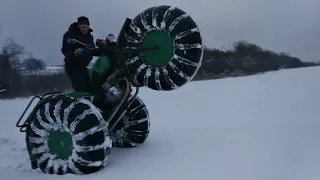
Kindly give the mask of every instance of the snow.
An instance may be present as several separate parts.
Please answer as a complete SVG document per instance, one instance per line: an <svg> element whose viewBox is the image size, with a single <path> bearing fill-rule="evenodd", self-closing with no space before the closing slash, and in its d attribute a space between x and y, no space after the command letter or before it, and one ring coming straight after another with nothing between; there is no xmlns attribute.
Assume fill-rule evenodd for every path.
<svg viewBox="0 0 320 180"><path fill-rule="evenodd" d="M63 70L64 68L64 66L48 66L47 65L46 70Z"/></svg>
<svg viewBox="0 0 320 180"><path fill-rule="evenodd" d="M64 72L64 67L62 66L48 66L43 70L26 70L22 71L22 74L26 76L37 75L45 75L43 76L49 75L60 74L58 73Z"/></svg>
<svg viewBox="0 0 320 180"><path fill-rule="evenodd" d="M112 179L119 180L173 180L177 179L190 180L198 179L215 180L320 180L320 174L320 110L320 87L319 83L320 71L319 67L284 70L253 76L198 82L192 82L181 88L170 92L158 92L144 88L140 91L139 96L146 104L151 117L151 132L147 141L141 147L126 149L113 149L107 167L99 172L94 174L81 176L71 175L58 176L63 180L80 180L90 178L96 180ZM31 170L24 144L24 136L14 125L27 104L29 99L0 100L0 160L0 169L1 179L28 180L53 180L58 175L47 175L35 170Z"/></svg>

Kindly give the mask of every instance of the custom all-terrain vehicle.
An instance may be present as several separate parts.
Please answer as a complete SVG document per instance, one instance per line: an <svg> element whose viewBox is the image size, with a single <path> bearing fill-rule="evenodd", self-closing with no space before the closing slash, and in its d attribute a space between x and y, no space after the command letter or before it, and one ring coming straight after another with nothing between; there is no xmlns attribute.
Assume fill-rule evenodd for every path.
<svg viewBox="0 0 320 180"><path fill-rule="evenodd" d="M202 38L198 27L191 17L179 8L164 5L148 8L133 19L127 18L117 38L112 43L112 36L108 36L105 40L97 40L95 48L88 48L88 52L93 51L100 51L102 54L94 64L91 74L91 82L95 92L56 92L34 97L25 110L16 124L20 131L26 133L26 144L32 167L33 169L39 168L42 172L52 174L87 174L99 171L107 165L109 155L112 147L134 147L143 143L148 136L150 128L149 114L144 103L137 95L140 87L146 87L158 91L165 91L174 90L191 81L201 64L203 52ZM33 109L28 116L25 115L34 99L39 99ZM69 43L82 43L72 38Z"/></svg>

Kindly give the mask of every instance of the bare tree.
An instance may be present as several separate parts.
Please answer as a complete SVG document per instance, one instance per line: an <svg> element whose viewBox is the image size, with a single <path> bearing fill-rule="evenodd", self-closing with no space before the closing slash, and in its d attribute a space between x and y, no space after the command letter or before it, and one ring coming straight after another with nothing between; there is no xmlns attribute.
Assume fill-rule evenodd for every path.
<svg viewBox="0 0 320 180"><path fill-rule="evenodd" d="M25 48L21 45L15 42L13 38L7 38L2 45L0 55L0 84L2 87L2 92L3 92L5 88L8 92L12 93L18 91L19 91L20 87L19 88L20 82L20 77L19 73L20 69L20 56L24 55L25 51Z"/></svg>
<svg viewBox="0 0 320 180"><path fill-rule="evenodd" d="M9 57L4 55L0 55L0 85L2 90L5 89L6 89L12 85L13 84L13 80L14 74L16 74L14 69L11 63L10 62Z"/></svg>
<svg viewBox="0 0 320 180"><path fill-rule="evenodd" d="M14 58L18 56L23 55L25 52L25 48L21 45L15 42L15 40L11 38L7 38L4 42L1 48L3 56L4 55L9 56L9 58Z"/></svg>
<svg viewBox="0 0 320 180"><path fill-rule="evenodd" d="M41 70L45 69L46 65L47 64L43 61L42 60L31 57L30 57L26 59L22 62L22 64L26 71L27 70Z"/></svg>

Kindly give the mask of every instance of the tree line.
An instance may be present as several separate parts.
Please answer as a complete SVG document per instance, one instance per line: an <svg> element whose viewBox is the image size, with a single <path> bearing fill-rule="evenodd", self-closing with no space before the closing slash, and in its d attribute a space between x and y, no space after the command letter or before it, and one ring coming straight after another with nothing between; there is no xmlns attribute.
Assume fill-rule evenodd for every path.
<svg viewBox="0 0 320 180"><path fill-rule="evenodd" d="M233 44L232 48L228 49L215 49L205 48L204 52L204 56L203 60L202 65L199 69L198 73L195 78L195 80L199 80L217 78L222 78L224 77L249 75L282 69L295 68L307 67L312 66L316 66L320 65L320 62L305 62L296 57L291 56L287 53L277 53L270 50L264 49L255 44L244 41L238 41Z"/></svg>
<svg viewBox="0 0 320 180"><path fill-rule="evenodd" d="M277 53L262 48L257 45L243 41L235 42L231 49L219 49L205 48L203 58L202 64L194 80L202 80L249 75L288 68L297 68L320 65L320 63L306 62L302 61L298 58L291 56L286 53ZM12 38L7 38L2 44L0 51L0 98L4 98L25 97L33 95L40 95L44 93L55 91L62 91L71 90L71 85L63 70L61 73L45 75L37 74L25 76L23 72L28 71L42 70L46 69L46 65L45 61L33 57L31 53L27 54L26 48L19 44Z"/></svg>
<svg viewBox="0 0 320 180"><path fill-rule="evenodd" d="M33 75L29 76L25 76L24 73L27 71L45 70L47 65L43 60L35 58L32 54L27 52L24 46L21 45L11 38L7 38L9 39L4 40L1 46L0 51L0 98L10 98L28 96L33 95L40 94L45 91L49 91L57 89L55 86L59 87L59 81L67 78L62 74L50 76Z"/></svg>

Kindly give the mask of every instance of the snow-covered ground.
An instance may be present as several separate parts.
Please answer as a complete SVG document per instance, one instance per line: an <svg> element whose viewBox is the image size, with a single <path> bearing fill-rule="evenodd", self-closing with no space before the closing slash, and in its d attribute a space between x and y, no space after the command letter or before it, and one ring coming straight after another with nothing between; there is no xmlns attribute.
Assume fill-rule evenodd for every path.
<svg viewBox="0 0 320 180"><path fill-rule="evenodd" d="M26 70L22 71L22 74L26 76L35 75L52 75L57 74L63 72L64 72L64 67L62 66L47 66L46 69L42 70L34 70L28 71Z"/></svg>
<svg viewBox="0 0 320 180"><path fill-rule="evenodd" d="M191 83L175 91L169 92L157 92L147 89L141 89L140 96L148 107L151 118L151 132L148 140L140 147L129 149L112 149L109 165L105 169L95 174L82 176L68 175L62 176L58 179L67 180L80 180L89 178L93 180L190 180L200 179L209 180L320 180L320 86L319 82L320 72L320 67L285 70L255 76L224 79ZM45 175L30 168L24 142L24 135L15 128L15 124L27 103L28 99L0 100L0 179L7 180L51 180L59 178L55 175Z"/></svg>
<svg viewBox="0 0 320 180"><path fill-rule="evenodd" d="M64 67L63 65L61 66L48 66L43 70L36 70L28 71L26 70L22 71L22 74L26 76L35 75L52 75L57 74L63 72L64 72ZM91 69L96 61L97 59L98 58L93 58L93 60L89 63L88 68Z"/></svg>

